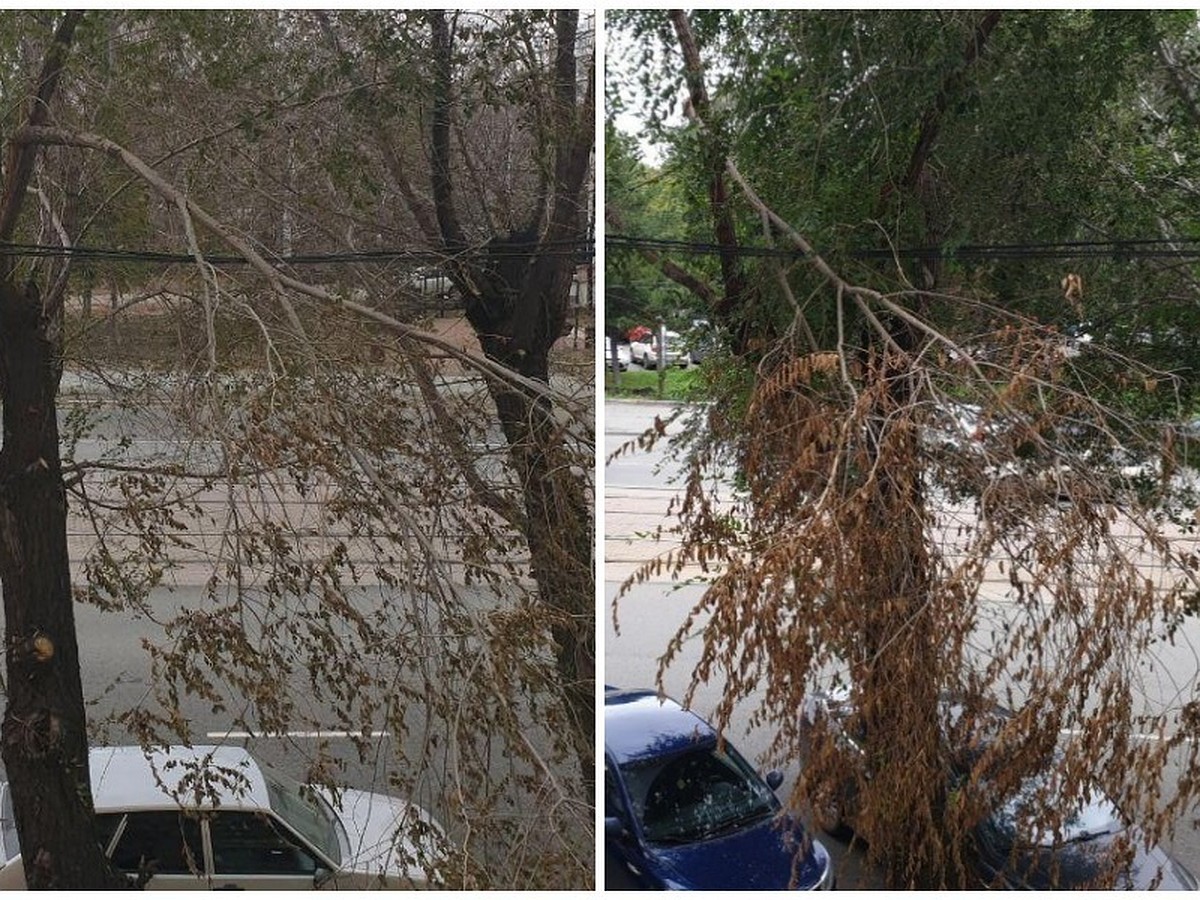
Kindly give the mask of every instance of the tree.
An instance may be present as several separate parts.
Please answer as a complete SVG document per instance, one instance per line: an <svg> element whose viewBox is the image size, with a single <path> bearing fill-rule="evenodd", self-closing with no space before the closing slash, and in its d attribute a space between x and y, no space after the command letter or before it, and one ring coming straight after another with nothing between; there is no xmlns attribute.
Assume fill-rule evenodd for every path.
<svg viewBox="0 0 1200 900"><path fill-rule="evenodd" d="M67 560L66 511L55 399L62 370L61 348L65 280L57 279L44 293L32 279L23 280L14 259L6 257L0 287L0 386L3 402L3 441L0 464L4 488L0 495L0 576L5 602L7 703L2 728L3 760L10 777L17 832L23 848L27 882L31 887L66 889L110 887L116 883L101 852L92 814L85 718ZM69 12L57 23L35 83L27 119L29 128L46 122L80 16ZM0 214L0 240L12 240L35 166L36 147L10 143L5 166L5 189Z"/></svg>
<svg viewBox="0 0 1200 900"><path fill-rule="evenodd" d="M94 531L76 593L102 609L158 624L144 652L154 677L147 702L89 722L94 738L191 743L196 710L216 711L252 734L339 728L364 762L381 752L374 731L391 733L388 789L430 802L459 843L442 879L452 886L581 886L591 881L591 650L590 401L550 386L550 345L561 331L586 205L587 115L560 109L558 143L512 124L519 106L490 101L491 136L560 155L545 194L547 216L505 207L543 172L475 145L449 164L508 170L514 190L490 196L490 214L532 225L546 243L511 242L499 253L474 242L451 261L460 287L496 282L497 261L529 290L502 293L510 326L527 344L515 357L490 330L484 356L425 327L414 270L446 259L445 246L420 239L422 200L406 209L407 163L432 183L437 169L418 152L444 117L387 120L389 143L372 132L366 112L402 109L414 84L400 76L436 68L430 40L438 15L236 12L214 14L111 12L85 15L53 114L7 135L10 149L43 157L37 172L45 216L17 221L22 234L85 259L105 278L110 258L85 248L115 234L145 236L127 287L146 315L122 311L132 372L90 338L96 323L65 315L60 366L94 370L104 395L99 409L81 403L64 417L65 464L48 477L71 498L72 526ZM500 55L523 33L557 75L533 84L543 97L575 100L575 17L520 18L529 28L490 31L486 49ZM147 454L101 440L114 412L133 427L169 428L172 447ZM45 880L63 886L100 885L104 862L76 852L77 876L50 855ZM305 760L308 777L337 787L345 755L323 742ZM14 809L22 831L52 825L26 796ZM87 808L72 811L77 847L95 847ZM199 567L201 590L170 600L172 582ZM65 548L52 573L70 610L70 573ZM21 601L20 581L3 571L6 603ZM483 389L522 420L503 419L484 401ZM497 465L494 434L503 424L508 460ZM29 15L13 22L35 36L41 23ZM23 620L17 607L5 614L11 635ZM454 68L448 90L471 95ZM56 643L55 664L79 672ZM357 81L350 61L372 74Z"/></svg>
<svg viewBox="0 0 1200 900"><path fill-rule="evenodd" d="M632 137L621 133L608 121L605 134L606 178L606 230L610 237L630 234L646 236L669 235L696 236L685 226L691 221L679 188L670 171L654 170L639 161ZM610 241L610 256L606 261L607 270L605 312L610 332L624 334L629 328L663 319L675 327L685 325L680 315L681 310L703 309L705 304L697 302L697 297L706 298L707 282L680 267L659 252L651 251L644 257L639 253L622 250Z"/></svg>
<svg viewBox="0 0 1200 900"><path fill-rule="evenodd" d="M1188 554L1169 540L1185 504L1175 472L1183 449L1169 426L1192 406L1194 362L1179 356L1164 370L1157 339L1127 340L1130 283L1146 293L1145 309L1168 309L1189 278L1146 257L1127 263L1089 257L1069 242L1119 240L1161 200L1136 191L1116 160L1165 159L1137 130L1139 95L1158 79L1154 58L1161 39L1189 24L1174 16L1018 13L680 13L625 16L633 30L662 39L665 20L680 51L667 78L686 80L694 131L677 153L708 202L722 270L711 315L725 324L745 375L706 414L709 441L696 449L681 514L684 547L672 563L702 562L715 570L710 587L667 654L668 663L692 629L705 638L696 681L719 677L726 687L719 719L753 694L756 720L772 723L778 755L807 758L795 798L820 810L852 780L862 810L855 823L893 886L944 887L967 882L971 829L1060 747L1061 801L1036 810L1037 827L1060 829L1063 809L1097 783L1155 840L1193 799L1189 780L1168 791L1163 766L1172 753L1188 765L1194 697L1151 711L1135 686L1157 643L1175 635L1193 585ZM867 747L863 758L848 758L823 734L798 727L806 697L832 683L847 685ZM946 777L965 740L996 700L1018 711L954 792ZM705 490L704 469L722 447L735 449L745 493L731 511ZM1061 332L1096 315L1105 320L1103 338L1078 355ZM786 266L756 259L749 235L797 254ZM947 692L964 699L966 714L951 725L938 710ZM704 56L722 61L713 100ZM1156 476L1140 481L1128 459L1148 460ZM1128 735L1149 730L1162 741L1136 743ZM1017 613L991 606L1000 593Z"/></svg>
<svg viewBox="0 0 1200 900"><path fill-rule="evenodd" d="M441 248L448 258L451 276L465 299L467 314L486 355L527 378L549 381L548 353L566 323L568 289L574 274L574 261L555 248L581 237L586 227L583 197L594 140L594 76L585 73L582 97L576 56L578 16L571 10L553 14L553 57L541 113L554 129L545 136L553 149L542 169L533 204L509 234L492 234L484 257L470 262L462 257L471 241L463 227L455 201L452 162L454 31L445 13L430 13L434 59L431 182ZM594 753L594 627L592 577L594 534L585 483L564 450L564 434L547 399L493 379L489 384L525 495L525 531L541 596L557 617L552 627L558 647L558 670L572 703L577 749L584 780L592 778ZM506 258L508 253L534 241L529 258Z"/></svg>
<svg viewBox="0 0 1200 900"><path fill-rule="evenodd" d="M440 11L410 18L408 30L394 30L380 17L323 24L336 58L352 68L370 102L356 107L369 139L366 161L376 166L397 205L426 248L436 254L465 304L466 315L486 356L522 377L537 382L548 381L547 355L568 324L570 286L580 260L571 249L588 231L586 195L594 140L594 77L590 35L580 32L577 12L517 12L499 19ZM585 780L592 778L594 702L593 528L587 479L547 395L530 392L502 379L487 383L510 449L512 466L524 490L523 508L516 518L533 556L532 567L558 648L558 667L573 708L572 734ZM518 154L530 154L532 166L489 170L488 142L496 139L497 119L515 122L504 135ZM428 161L395 152L405 133L428 128ZM429 116L414 122L404 102L411 99L426 106ZM366 64L385 67L384 85L371 86ZM418 51L412 47L415 35L431 42ZM428 190L417 190L416 177L427 179ZM383 55L364 55L363 48L383 49ZM491 154L500 162L512 155ZM425 87L414 86L414 73Z"/></svg>

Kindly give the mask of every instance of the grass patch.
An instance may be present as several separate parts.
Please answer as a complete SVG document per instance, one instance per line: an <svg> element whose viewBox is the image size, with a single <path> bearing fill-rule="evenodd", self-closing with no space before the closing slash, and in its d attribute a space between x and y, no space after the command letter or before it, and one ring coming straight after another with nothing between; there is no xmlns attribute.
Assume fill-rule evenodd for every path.
<svg viewBox="0 0 1200 900"><path fill-rule="evenodd" d="M605 373L605 394L609 397L633 397L681 401L693 399L702 382L701 372L695 368L683 369L672 367L666 370L662 393L660 394L659 372L632 368L620 374L618 380L610 370Z"/></svg>

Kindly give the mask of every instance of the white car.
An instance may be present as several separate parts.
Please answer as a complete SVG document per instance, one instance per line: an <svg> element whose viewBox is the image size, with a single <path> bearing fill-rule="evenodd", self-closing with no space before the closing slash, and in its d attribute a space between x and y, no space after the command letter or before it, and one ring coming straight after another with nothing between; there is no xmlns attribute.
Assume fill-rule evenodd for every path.
<svg viewBox="0 0 1200 900"><path fill-rule="evenodd" d="M630 347L633 360L646 369L657 369L660 363L664 366L677 365L686 366L688 362L688 355L682 351L681 338L678 332L667 330L665 334L665 346L660 346L658 333L651 334L649 341L631 341Z"/></svg>
<svg viewBox="0 0 1200 900"><path fill-rule="evenodd" d="M618 370L623 372L627 370L632 361L632 354L629 344L617 343L616 348ZM605 370L611 370L613 366L613 358L612 343L605 339Z"/></svg>
<svg viewBox="0 0 1200 900"><path fill-rule="evenodd" d="M416 270L409 276L409 289L424 296L432 296L444 299L449 297L453 289L453 283L445 272L434 266L428 266Z"/></svg>
<svg viewBox="0 0 1200 900"><path fill-rule="evenodd" d="M390 796L346 789L336 799L325 789L305 786L253 759L246 750L236 747L200 746L148 751L136 746L93 748L90 754L91 783L99 827L106 852L117 869L132 876L147 867L153 872L146 889L344 889L437 887L450 845L441 826L421 807ZM0 842L4 864L0 871L0 890L25 887L8 784L0 783Z"/></svg>

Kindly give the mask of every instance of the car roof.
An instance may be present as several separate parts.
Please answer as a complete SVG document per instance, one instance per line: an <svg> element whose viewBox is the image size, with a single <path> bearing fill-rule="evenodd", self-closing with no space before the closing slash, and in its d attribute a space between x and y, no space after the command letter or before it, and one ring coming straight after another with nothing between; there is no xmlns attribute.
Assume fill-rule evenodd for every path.
<svg viewBox="0 0 1200 900"><path fill-rule="evenodd" d="M259 765L243 747L198 745L193 747L175 746L145 750L139 746L99 747L91 749L89 759L92 793L97 813L137 810L177 809L182 805L192 808L262 809L270 806L265 780ZM211 775L198 785L194 774L202 769Z"/></svg>
<svg viewBox="0 0 1200 900"><path fill-rule="evenodd" d="M645 689L624 690L605 686L605 750L618 765L634 764L673 755L696 746L710 746L716 743L717 734L710 724L669 698L660 698L656 691Z"/></svg>

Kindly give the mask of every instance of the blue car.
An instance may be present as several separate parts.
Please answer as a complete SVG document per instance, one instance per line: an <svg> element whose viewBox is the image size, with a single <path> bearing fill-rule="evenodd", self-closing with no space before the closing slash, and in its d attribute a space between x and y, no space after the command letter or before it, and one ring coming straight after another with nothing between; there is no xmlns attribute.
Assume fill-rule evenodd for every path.
<svg viewBox="0 0 1200 900"><path fill-rule="evenodd" d="M777 771L764 778L727 742L720 747L715 729L703 719L649 690L620 690L605 686L605 888L729 890L832 889L835 877L829 853L791 816L784 812L774 790L783 779Z"/></svg>

